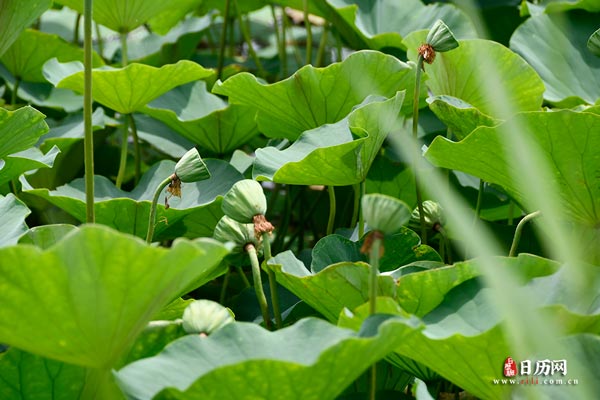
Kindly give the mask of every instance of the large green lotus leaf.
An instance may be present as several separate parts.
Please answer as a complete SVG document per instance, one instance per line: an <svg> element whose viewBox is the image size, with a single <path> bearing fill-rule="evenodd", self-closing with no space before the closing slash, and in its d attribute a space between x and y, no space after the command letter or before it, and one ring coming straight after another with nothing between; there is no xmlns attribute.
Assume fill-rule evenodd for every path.
<svg viewBox="0 0 600 400"><path fill-rule="evenodd" d="M214 71L202 67L197 63L186 60L182 60L174 64L165 65L159 68L141 64L133 63L124 68L110 68L94 69L92 73L94 100L120 113L131 113L139 110L148 103L177 86L193 81L213 76ZM81 70L55 83L57 87L70 89L83 94L84 84L84 74Z"/></svg>
<svg viewBox="0 0 600 400"><path fill-rule="evenodd" d="M0 60L12 74L20 80L31 82L47 82L42 73L42 68L45 62L50 59L55 57L61 62L75 61L73 60L83 61L84 54L83 49L69 43L58 36L34 30L28 29L21 33L17 40L5 53ZM93 67L98 67L104 64L101 57L94 52L92 58Z"/></svg>
<svg viewBox="0 0 600 400"><path fill-rule="evenodd" d="M291 326L275 332L270 332L254 324L246 323L229 324L207 338L191 335L175 341L157 356L130 364L115 374L121 387L131 398L150 399L264 399L333 400L367 368L401 343L403 337L390 335L387 324L379 325L370 320L365 323L364 329L359 332L338 328L320 319L306 318Z"/></svg>
<svg viewBox="0 0 600 400"><path fill-rule="evenodd" d="M553 178L552 182L563 205L563 218L590 226L597 226L600 221L600 187L597 183L600 166L600 158L595 150L600 144L600 135L596 134L600 128L600 116L589 113L580 113L564 110L555 112L536 112L522 113L515 116L513 121L516 125L525 127L545 156ZM515 152L503 138L503 125L491 128L483 127L476 130L461 142L456 143L440 137L435 139L425 154L426 158L437 166L462 171L503 187L513 198L531 210L538 209L535 204L528 203L525 192L515 178L521 173L509 155Z"/></svg>
<svg viewBox="0 0 600 400"><path fill-rule="evenodd" d="M166 1L158 0L95 0L93 3L93 17L94 21L111 29L114 31L126 33L131 31L147 22L152 17L170 8L177 8L178 4ZM83 15L84 9L84 2L80 0L61 0L57 2L73 9Z"/></svg>
<svg viewBox="0 0 600 400"><path fill-rule="evenodd" d="M451 131L454 136L460 140L467 136L471 132L480 126L495 126L503 121L485 114L476 108L458 98L446 95L441 95L426 99L430 108L436 115Z"/></svg>
<svg viewBox="0 0 600 400"><path fill-rule="evenodd" d="M44 120L45 115L30 106L26 106L14 111L9 111L0 107L0 159L4 158L8 155L27 149L35 145L39 137L48 132L48 127Z"/></svg>
<svg viewBox="0 0 600 400"><path fill-rule="evenodd" d="M485 79L485 75L482 71L482 58L492 64L498 79L503 85L507 94L507 100L511 105L510 110L515 112L526 111L536 111L541 108L544 90L544 84L533 68L522 58L500 43L481 39L459 40L459 47L450 51L437 54L434 63L425 67L428 78L426 84L434 96L448 95L457 98L477 109L482 113L493 118L505 118L504 109L497 106L497 99L490 95ZM410 60L417 61L417 49L425 40L427 32L419 31L408 36L405 41L409 49L408 56Z"/></svg>
<svg viewBox="0 0 600 400"><path fill-rule="evenodd" d="M11 193L5 196L0 195L0 214L2 217L2 229L0 232L0 247L10 246L16 244L20 236L28 230L25 219L31 212L27 206L24 203Z"/></svg>
<svg viewBox="0 0 600 400"><path fill-rule="evenodd" d="M180 236L192 237L211 236L214 228L223 214L221 210L221 200L234 183L243 178L241 174L223 160L206 159L206 164L212 175L210 179L199 182L182 185L182 199L173 197L169 200L170 208L165 210L163 200L166 193L160 198L157 213L157 223L153 240L173 239ZM162 161L154 166L143 176L138 185L131 193L117 189L111 181L102 176L95 176L95 200L96 222L112 227L122 232L133 234L139 237L145 237L147 232L150 203L158 184L173 173L175 164L173 161ZM67 212L82 222L86 221L85 212L85 181L80 178L53 191L43 188L36 189L24 187L24 191L43 198Z"/></svg>
<svg viewBox="0 0 600 400"><path fill-rule="evenodd" d="M58 147L54 146L44 154L37 147L32 147L26 150L9 155L4 158L4 160L0 160L0 185L10 181L18 177L28 171L44 168L52 168L55 160L60 151Z"/></svg>
<svg viewBox="0 0 600 400"><path fill-rule="evenodd" d="M439 19L443 20L457 37L462 39L478 37L475 28L469 17L454 5L448 4L436 4L424 5L420 0L404 0L400 2L393 0L361 0L357 1L343 0L320 0L318 7L323 10L327 20L333 21L335 26L352 46L358 48L368 48L376 50L392 47L407 50L401 38L416 30L428 29Z"/></svg>
<svg viewBox="0 0 600 400"><path fill-rule="evenodd" d="M255 118L256 111L251 107L236 105L229 105L218 97L208 92L204 82L200 81L192 84L184 85L174 89L144 107L142 112L162 122L189 140L214 153L221 154L231 152L258 134Z"/></svg>
<svg viewBox="0 0 600 400"><path fill-rule="evenodd" d="M406 338L395 350L395 354L412 359L426 366L470 393L480 398L507 398L510 386L491 384L494 379L502 378L502 368L504 361L511 353L511 339L502 328L503 318L490 298L499 296L476 279L469 279L447 291L434 309L427 310L420 323L415 325L412 319L396 318L397 334ZM521 290L530 293L539 303L534 306L566 330L560 335L574 333L598 333L600 318L596 292L592 291L583 299L577 298L581 291L568 285L564 268L558 269L558 262L529 255L523 255L517 258L496 258L499 268L512 269L513 273L520 272L522 286L515 288L515 292ZM359 329L362 320L368 315L368 308L363 305L352 315L348 312L341 314L340 325ZM387 314L401 314L406 311L402 307L393 312L394 300L381 301ZM588 266L590 284L597 285L600 275L597 267ZM425 299L429 290L437 282L431 281L421 295ZM460 264L471 264L471 268L476 269L478 261L472 260ZM556 307L562 307L564 313L554 313ZM404 280L400 286L411 286L411 282ZM414 273L405 278L415 276L422 273ZM398 292L398 298L402 300L403 294ZM581 313L575 313L572 309L578 309ZM583 320L583 324L572 323ZM541 357L553 357L548 354Z"/></svg>
<svg viewBox="0 0 600 400"><path fill-rule="evenodd" d="M353 110L347 117L336 123L319 127L303 133L298 140L285 150L279 150L273 146L257 150L253 171L254 178L261 180L269 179L275 182L288 184L311 185L317 184L339 186L356 184L365 180L370 167L387 135L396 130L401 122L400 110L404 96L404 92L398 92L395 97L382 101L370 97L359 107Z"/></svg>
<svg viewBox="0 0 600 400"><path fill-rule="evenodd" d="M27 27L45 11L52 6L52 1L48 0L3 0L0 4L0 57L11 46L18 37L21 31Z"/></svg>
<svg viewBox="0 0 600 400"><path fill-rule="evenodd" d="M415 66L407 64L383 53L371 51L361 51L352 54L341 63L335 63L323 68L315 68L309 65L302 68L289 78L273 84L265 85L258 81L256 77L248 73L238 74L213 87L213 92L229 96L230 103L251 106L258 110L257 119L259 130L269 137L295 140L305 131L342 120L354 107L362 102L370 95L380 95L388 98L394 96L397 91L405 90L410 94L403 105L406 110L412 110L412 93L414 92Z"/></svg>
<svg viewBox="0 0 600 400"><path fill-rule="evenodd" d="M332 265L317 273L312 273L295 257L290 250L277 255L270 260L268 267L274 270L279 283L304 301L332 322L337 321L339 314L344 307L354 308L368 301L369 297L368 293L369 265L363 262L340 262ZM378 278L378 295L396 298L396 288L395 281L391 276L381 275Z"/></svg>
<svg viewBox="0 0 600 400"><path fill-rule="evenodd" d="M153 31L161 35L167 35L169 31L181 21L188 14L193 10L197 9L198 5L204 2L204 0L179 0L176 7L170 7L164 10L159 14L152 16L149 21L149 24Z"/></svg>
<svg viewBox="0 0 600 400"><path fill-rule="evenodd" d="M67 400L79 400L85 382L86 374L85 368L48 359L11 347L6 353L0 355L0 398L5 399L36 400L46 399Z"/></svg>
<svg viewBox="0 0 600 400"><path fill-rule="evenodd" d="M150 246L141 240L99 225L91 225L80 228L46 251L30 245L21 245L0 249L0 284L3 288L0 292L0 342L47 357L79 365L97 368L110 368L129 347L154 314L188 289L190 285L202 283L214 275L227 251L223 245L209 239L194 241L176 240L170 250Z"/></svg>
<svg viewBox="0 0 600 400"><path fill-rule="evenodd" d="M414 232L407 228L402 228L400 232L385 237L384 242L385 251L380 260L379 270L383 272L387 271L391 271L416 261L441 261L440 257L435 250L428 246L421 244L419 236ZM330 265L340 262L357 262L359 261L368 262L368 258L366 254L361 254L360 250L365 240L364 236L359 242L354 242L339 235L328 235L317 242L312 252L311 271L316 273L324 269Z"/></svg>
<svg viewBox="0 0 600 400"><path fill-rule="evenodd" d="M376 157L369 170L366 180L366 193L380 193L395 197L405 202L410 207L415 207L417 203L413 171L404 164L394 162L385 156Z"/></svg>
<svg viewBox="0 0 600 400"><path fill-rule="evenodd" d="M190 148L194 147L194 144L179 134L163 123L144 114L134 113L134 117L139 138L153 146L161 152L175 159L181 158Z"/></svg>
<svg viewBox="0 0 600 400"><path fill-rule="evenodd" d="M578 14L576 18L563 15L548 15L544 14L527 19L514 33L510 41L510 47L524 58L532 65L542 78L546 87L544 95L545 100L560 107L570 107L582 103L593 104L600 99L600 59L587 50L587 41L590 36L598 27L598 21L597 16Z"/></svg>

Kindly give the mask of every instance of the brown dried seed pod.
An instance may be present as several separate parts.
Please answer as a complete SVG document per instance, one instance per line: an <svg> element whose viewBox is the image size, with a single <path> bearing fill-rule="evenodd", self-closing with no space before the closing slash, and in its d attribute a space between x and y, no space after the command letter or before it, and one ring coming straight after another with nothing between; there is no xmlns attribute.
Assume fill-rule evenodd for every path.
<svg viewBox="0 0 600 400"><path fill-rule="evenodd" d="M255 235L257 238L264 233L271 233L274 229L273 225L268 221L264 215L260 214L253 216L253 220Z"/></svg>
<svg viewBox="0 0 600 400"><path fill-rule="evenodd" d="M436 53L433 47L429 44L426 43L421 45L418 49L418 54L422 56L425 62L429 63L427 64L431 64L435 61Z"/></svg>
<svg viewBox="0 0 600 400"><path fill-rule="evenodd" d="M181 181L177 175L172 173L171 178L171 183L168 185L167 190L172 196L176 196L181 198Z"/></svg>
<svg viewBox="0 0 600 400"><path fill-rule="evenodd" d="M371 250L374 240L377 238L382 240L379 251L379 257L381 258L384 254L385 250L383 241L384 235L381 231L374 230L369 232L365 238L360 250L361 254L370 254Z"/></svg>

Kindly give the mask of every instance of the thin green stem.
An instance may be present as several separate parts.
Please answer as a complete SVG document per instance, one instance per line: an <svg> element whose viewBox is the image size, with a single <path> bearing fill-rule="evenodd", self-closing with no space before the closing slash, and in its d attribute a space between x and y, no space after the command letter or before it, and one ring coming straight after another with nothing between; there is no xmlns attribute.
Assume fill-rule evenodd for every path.
<svg viewBox="0 0 600 400"><path fill-rule="evenodd" d="M343 57L343 48L341 36L336 30L335 34L336 42L336 62L341 62Z"/></svg>
<svg viewBox="0 0 600 400"><path fill-rule="evenodd" d="M335 191L334 186L328 186L328 189L327 189L329 197L329 216L326 234L329 235L333 233L334 226L336 213L336 202Z"/></svg>
<svg viewBox="0 0 600 400"><path fill-rule="evenodd" d="M129 119L126 114L124 116L122 126L122 138L119 168L115 185L119 189L121 188L124 178L126 169L128 148L128 137L129 123Z"/></svg>
<svg viewBox="0 0 600 400"><path fill-rule="evenodd" d="M524 227L530 221L541 215L541 211L536 211L529 214L522 218L521 221L517 224L508 257L514 257L516 253Z"/></svg>
<svg viewBox="0 0 600 400"><path fill-rule="evenodd" d="M377 312L377 307L376 303L377 299L377 289L379 270L379 264L380 252L382 241L378 232L374 231L369 234L373 236L373 240L369 254L370 271L369 278L369 311L371 316ZM373 364L371 368L370 397L371 400L376 400L376 385L377 375L376 364Z"/></svg>
<svg viewBox="0 0 600 400"><path fill-rule="evenodd" d="M172 180L173 176L171 175L160 183L157 187L151 205L148 223L148 227L147 231L146 240L147 243L151 243L153 237L155 225L156 213L157 208L158 200L162 191Z"/></svg>
<svg viewBox="0 0 600 400"><path fill-rule="evenodd" d="M315 64L316 67L321 67L323 64L325 52L327 41L329 30L329 25L327 24L326 23L323 27L322 33L320 41L316 59Z"/></svg>
<svg viewBox="0 0 600 400"><path fill-rule="evenodd" d="M14 107L16 107L18 96L17 94L20 86L21 80L19 77L15 78L15 82L13 88L13 90L11 96L11 105Z"/></svg>
<svg viewBox="0 0 600 400"><path fill-rule="evenodd" d="M77 14L75 21L74 29L73 42L74 44L78 45L79 41L79 27L82 14L78 13ZM85 32L85 27L84 30Z"/></svg>
<svg viewBox="0 0 600 400"><path fill-rule="evenodd" d="M127 32L122 32L121 34L120 32L121 50L122 54L121 55L121 63L123 68L127 66L128 64L128 58L127 37Z"/></svg>
<svg viewBox="0 0 600 400"><path fill-rule="evenodd" d="M278 22L275 6L271 4L270 6L271 14L273 21L273 25L275 37L278 51L278 55L280 59L280 66L282 66L284 61L284 45L282 41L281 35ZM282 79L284 78L282 75Z"/></svg>
<svg viewBox="0 0 600 400"><path fill-rule="evenodd" d="M131 127L132 136L134 147L134 153L135 175L135 185L139 182L141 174L141 150L138 137L137 128L133 114L128 114L129 123Z"/></svg>
<svg viewBox="0 0 600 400"><path fill-rule="evenodd" d="M247 24L242 15L239 15L239 22L240 30L245 41L248 47L248 52L250 56L254 62L257 68L259 76L265 77L266 73L262 64L256 52L252 43L251 35ZM234 0L234 5L235 3L237 9L237 0Z"/></svg>
<svg viewBox="0 0 600 400"><path fill-rule="evenodd" d="M103 41L100 30L100 25L97 23L94 24L95 28L96 36L98 51L99 56L104 59L104 52Z"/></svg>
<svg viewBox="0 0 600 400"><path fill-rule="evenodd" d="M219 302L220 304L224 304L225 302L227 290L231 273L231 269L229 268L228 268L223 281L219 298Z"/></svg>
<svg viewBox="0 0 600 400"><path fill-rule="evenodd" d="M235 266L236 270L240 276L244 284L245 288L247 288L251 287L251 285L243 270L240 266Z"/></svg>
<svg viewBox="0 0 600 400"><path fill-rule="evenodd" d="M351 226L353 230L358 221L358 217L360 209L360 184L354 184L353 187L354 194L353 209L352 217L350 226Z"/></svg>
<svg viewBox="0 0 600 400"><path fill-rule="evenodd" d="M222 79L222 74L224 63L225 51L227 32L229 18L230 4L230 0L225 0L225 6L223 18L223 24L219 47L219 53L217 69L217 75L218 79Z"/></svg>
<svg viewBox="0 0 600 400"><path fill-rule="evenodd" d="M86 0L84 4L84 102L83 107L84 129L84 151L86 206L86 223L95 223L94 196L94 149L92 119L92 106L93 102L92 87L92 0Z"/></svg>
<svg viewBox="0 0 600 400"><path fill-rule="evenodd" d="M419 55L417 65L413 103L413 121L412 128L413 138L415 142L415 151L413 163L413 170L415 183L417 202L420 217L421 237L421 241L425 246L427 243L427 229L425 221L425 217L423 207L423 201L417 172L418 164L418 159L420 156L419 150L417 145L418 141L418 128L419 106L420 87L421 75L424 60L422 55Z"/></svg>
<svg viewBox="0 0 600 400"><path fill-rule="evenodd" d="M286 78L288 73L287 44L287 31L288 23L287 16L283 8L281 8L282 20L282 25L281 36L282 46L281 51L282 63L281 68L282 74L282 78Z"/></svg>
<svg viewBox="0 0 600 400"><path fill-rule="evenodd" d="M312 47L313 43L312 32L312 28L311 24L309 20L309 0L303 0L303 6L304 20L306 31L306 64L312 64Z"/></svg>
<svg viewBox="0 0 600 400"><path fill-rule="evenodd" d="M272 330L271 323L268 305L264 291L262 285L261 272L257 253L256 249L254 245L250 243L246 245L245 249L249 256L250 261L252 269L255 293L262 313L263 319L265 326L268 330Z"/></svg>
<svg viewBox="0 0 600 400"><path fill-rule="evenodd" d="M475 222L480 217L484 191L485 189L485 182L481 179L480 178L478 193L475 210Z"/></svg>
<svg viewBox="0 0 600 400"><path fill-rule="evenodd" d="M514 201L510 200L509 199L508 218L507 223L510 227L511 226L514 224L514 211L515 205Z"/></svg>
<svg viewBox="0 0 600 400"><path fill-rule="evenodd" d="M270 233L262 234L263 243L264 261L263 268L267 270L268 275L270 292L271 296L271 302L275 319L277 329L281 329L283 326L282 316L281 313L278 293L277 284L275 273L272 269L268 264L268 262L271 258Z"/></svg>
<svg viewBox="0 0 600 400"><path fill-rule="evenodd" d="M358 233L358 239L362 238L364 234L364 216L361 207L359 207L359 212ZM360 184L360 194L359 205L360 203L360 198L361 200L364 196L366 192L366 184L363 180Z"/></svg>

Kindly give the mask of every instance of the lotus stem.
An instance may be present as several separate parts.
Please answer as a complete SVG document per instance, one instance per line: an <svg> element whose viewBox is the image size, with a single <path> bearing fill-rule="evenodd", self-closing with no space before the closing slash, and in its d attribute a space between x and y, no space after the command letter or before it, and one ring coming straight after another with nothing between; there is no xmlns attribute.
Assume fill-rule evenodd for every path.
<svg viewBox="0 0 600 400"><path fill-rule="evenodd" d="M270 234L268 233L263 233L262 237L263 241L264 263L264 268L268 272L269 285L272 305L277 329L281 329L283 327L283 323L280 306L278 293L277 284L275 273L272 269L268 264L268 262L272 257L271 253Z"/></svg>
<svg viewBox="0 0 600 400"><path fill-rule="evenodd" d="M133 114L128 114L129 125L131 126L132 137L134 146L134 153L135 175L135 181L136 185L139 182L141 174L141 151L139 143L137 129L135 121Z"/></svg>
<svg viewBox="0 0 600 400"><path fill-rule="evenodd" d="M355 227L358 221L358 217L360 206L360 184L354 184L353 187L354 194L353 211L352 215L351 224L352 230Z"/></svg>
<svg viewBox="0 0 600 400"><path fill-rule="evenodd" d="M78 45L79 41L79 27L82 14L78 13L77 14L75 21L74 30L73 40L73 44ZM85 34L85 26L84 28L84 36Z"/></svg>
<svg viewBox="0 0 600 400"><path fill-rule="evenodd" d="M223 281L219 298L219 303L221 304L225 304L226 295L230 277L231 273L231 270L232 269L228 268Z"/></svg>
<svg viewBox="0 0 600 400"><path fill-rule="evenodd" d="M521 220L517 225L508 257L514 257L516 253L520 240L524 226L530 221L541 215L541 211L535 211L525 216Z"/></svg>
<svg viewBox="0 0 600 400"><path fill-rule="evenodd" d="M248 52L250 56L254 62L257 68L259 76L265 77L266 73L262 64L256 52L252 43L251 35L247 24L248 20L244 21L243 17L241 14L239 17L239 22L240 30L245 41L248 46ZM237 8L237 0L234 0L236 5Z"/></svg>
<svg viewBox="0 0 600 400"><path fill-rule="evenodd" d="M151 205L149 217L147 233L146 240L147 243L151 243L153 238L156 215L158 200L163 189L172 181L173 175L171 175L160 183L157 187Z"/></svg>
<svg viewBox="0 0 600 400"><path fill-rule="evenodd" d="M475 210L475 222L480 216L483 197L485 186L485 182L481 179L480 178L478 193Z"/></svg>
<svg viewBox="0 0 600 400"><path fill-rule="evenodd" d="M377 230L370 233L373 238L369 254L370 271L369 280L369 301L370 299L369 307L370 315L376 314L377 309L376 305L377 297L377 289L379 270L379 263L382 235ZM376 375L377 377L376 363L371 366L370 398L370 400L376 400Z"/></svg>
<svg viewBox="0 0 600 400"><path fill-rule="evenodd" d="M100 27L98 23L95 23L95 29L97 40L97 42L98 52L101 58L104 59L104 54L103 41L100 30Z"/></svg>
<svg viewBox="0 0 600 400"><path fill-rule="evenodd" d="M220 79L222 78L222 74L224 63L225 51L227 32L229 18L230 4L230 0L225 0L225 6L223 18L223 22L222 33L220 38L218 63L217 68L217 78Z"/></svg>
<svg viewBox="0 0 600 400"><path fill-rule="evenodd" d="M128 145L129 118L125 114L124 116L122 126L123 129L122 138L120 157L119 167L115 186L119 189L121 189L125 174L127 161Z"/></svg>
<svg viewBox="0 0 600 400"><path fill-rule="evenodd" d="M364 216L362 211L359 206L359 212L358 233L358 239L362 238L364 234ZM360 197L357 201L360 206L360 198L364 197L366 190L366 184L363 180L360 184Z"/></svg>
<svg viewBox="0 0 600 400"><path fill-rule="evenodd" d="M251 285L243 270L240 266L235 266L236 270L240 276L244 284L245 288L247 288L251 287Z"/></svg>
<svg viewBox="0 0 600 400"><path fill-rule="evenodd" d="M128 64L128 59L127 38L127 34L126 32L122 32L121 34L120 32L121 50L121 63L123 68L125 68Z"/></svg>
<svg viewBox="0 0 600 400"><path fill-rule="evenodd" d="M86 223L95 223L94 194L94 150L92 118L92 106L93 102L92 89L92 12L93 0L85 0L84 7L84 102L83 107L84 129L84 151L86 206Z"/></svg>
<svg viewBox="0 0 600 400"><path fill-rule="evenodd" d="M275 6L271 4L270 7L271 13L273 20L273 24L277 47L280 60L280 70L282 73L281 79L286 78L283 74L283 66L285 62L285 56L286 58L285 49L285 43L282 37L286 36L280 33L276 10Z"/></svg>
<svg viewBox="0 0 600 400"><path fill-rule="evenodd" d="M15 82L11 96L11 105L16 108L16 107L18 96L17 94L20 86L21 81L19 77L15 78Z"/></svg>
<svg viewBox="0 0 600 400"><path fill-rule="evenodd" d="M306 31L306 64L312 64L312 45L313 41L312 34L312 29L311 24L309 18L309 0L303 0L303 14Z"/></svg>
<svg viewBox="0 0 600 400"><path fill-rule="evenodd" d="M282 72L282 78L287 77L288 73L288 68L287 61L288 63L287 54L287 34L288 22L287 17L282 6L281 10L282 16L282 29L281 34L282 46L282 50L283 63L281 68Z"/></svg>
<svg viewBox="0 0 600 400"><path fill-rule="evenodd" d="M425 221L425 217L423 207L423 201L417 173L419 152L417 145L418 141L418 128L419 106L420 84L424 60L423 56L419 54L417 64L415 87L413 101L413 120L412 131L416 149L414 156L415 157L413 163L415 185L417 201L417 205L420 217L421 239L422 244L427 244L427 229Z"/></svg>
<svg viewBox="0 0 600 400"><path fill-rule="evenodd" d="M329 25L327 24L326 23L323 27L321 38L317 54L317 58L315 62L315 66L317 67L321 67L323 63L329 30Z"/></svg>
<svg viewBox="0 0 600 400"><path fill-rule="evenodd" d="M256 295L262 314L265 327L269 330L271 330L271 323L267 300L262 286L261 272L257 252L255 246L250 243L246 245L245 249L249 256L251 264L253 276L254 286Z"/></svg>
<svg viewBox="0 0 600 400"><path fill-rule="evenodd" d="M329 235L333 233L334 226L336 213L336 202L335 191L334 186L328 186L329 202L330 207L329 214L327 229L326 234Z"/></svg>

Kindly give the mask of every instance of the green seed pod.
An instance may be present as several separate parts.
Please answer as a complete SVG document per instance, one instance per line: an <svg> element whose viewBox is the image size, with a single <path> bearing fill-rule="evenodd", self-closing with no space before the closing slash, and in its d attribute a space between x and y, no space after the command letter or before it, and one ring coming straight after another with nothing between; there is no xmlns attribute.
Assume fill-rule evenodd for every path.
<svg viewBox="0 0 600 400"><path fill-rule="evenodd" d="M587 45L588 49L595 55L599 57L600 57L600 29L598 29L592 34L588 40Z"/></svg>
<svg viewBox="0 0 600 400"><path fill-rule="evenodd" d="M264 215L267 210L267 202L261 185L256 181L250 179L247 179L236 182L225 196L222 203L222 211L229 217L241 223L252 223L254 215Z"/></svg>
<svg viewBox="0 0 600 400"><path fill-rule="evenodd" d="M439 230L439 227L443 227L445 224L445 218L443 213L443 209L439 203L429 200L423 201L424 220L427 228L437 231ZM418 207L413 210L410 222L410 226L416 229L420 226L420 215Z"/></svg>
<svg viewBox="0 0 600 400"><path fill-rule="evenodd" d="M229 309L216 302L208 300L195 300L186 307L183 314L183 328L188 334L201 333L210 334L230 323L234 322L234 315Z"/></svg>
<svg viewBox="0 0 600 400"><path fill-rule="evenodd" d="M450 30L445 23L441 20L437 20L432 27L429 32L426 39L426 43L432 47L436 52L445 52L453 49L459 46L459 44Z"/></svg>
<svg viewBox="0 0 600 400"><path fill-rule="evenodd" d="M362 211L366 222L372 229L383 232L385 234L392 234L397 232L410 220L411 212L410 208L402 201L393 197L381 194L367 194L362 199Z"/></svg>
<svg viewBox="0 0 600 400"><path fill-rule="evenodd" d="M182 156L175 166L175 173L182 182L195 182L205 180L211 177L209 170L196 149L192 148Z"/></svg>
<svg viewBox="0 0 600 400"><path fill-rule="evenodd" d="M227 216L223 216L215 228L213 238L223 243L230 242L234 242L234 248L232 249L232 253L241 253L245 251L244 246L251 243L258 249L260 248L261 244L260 240L256 238L253 224L246 224L240 223Z"/></svg>

